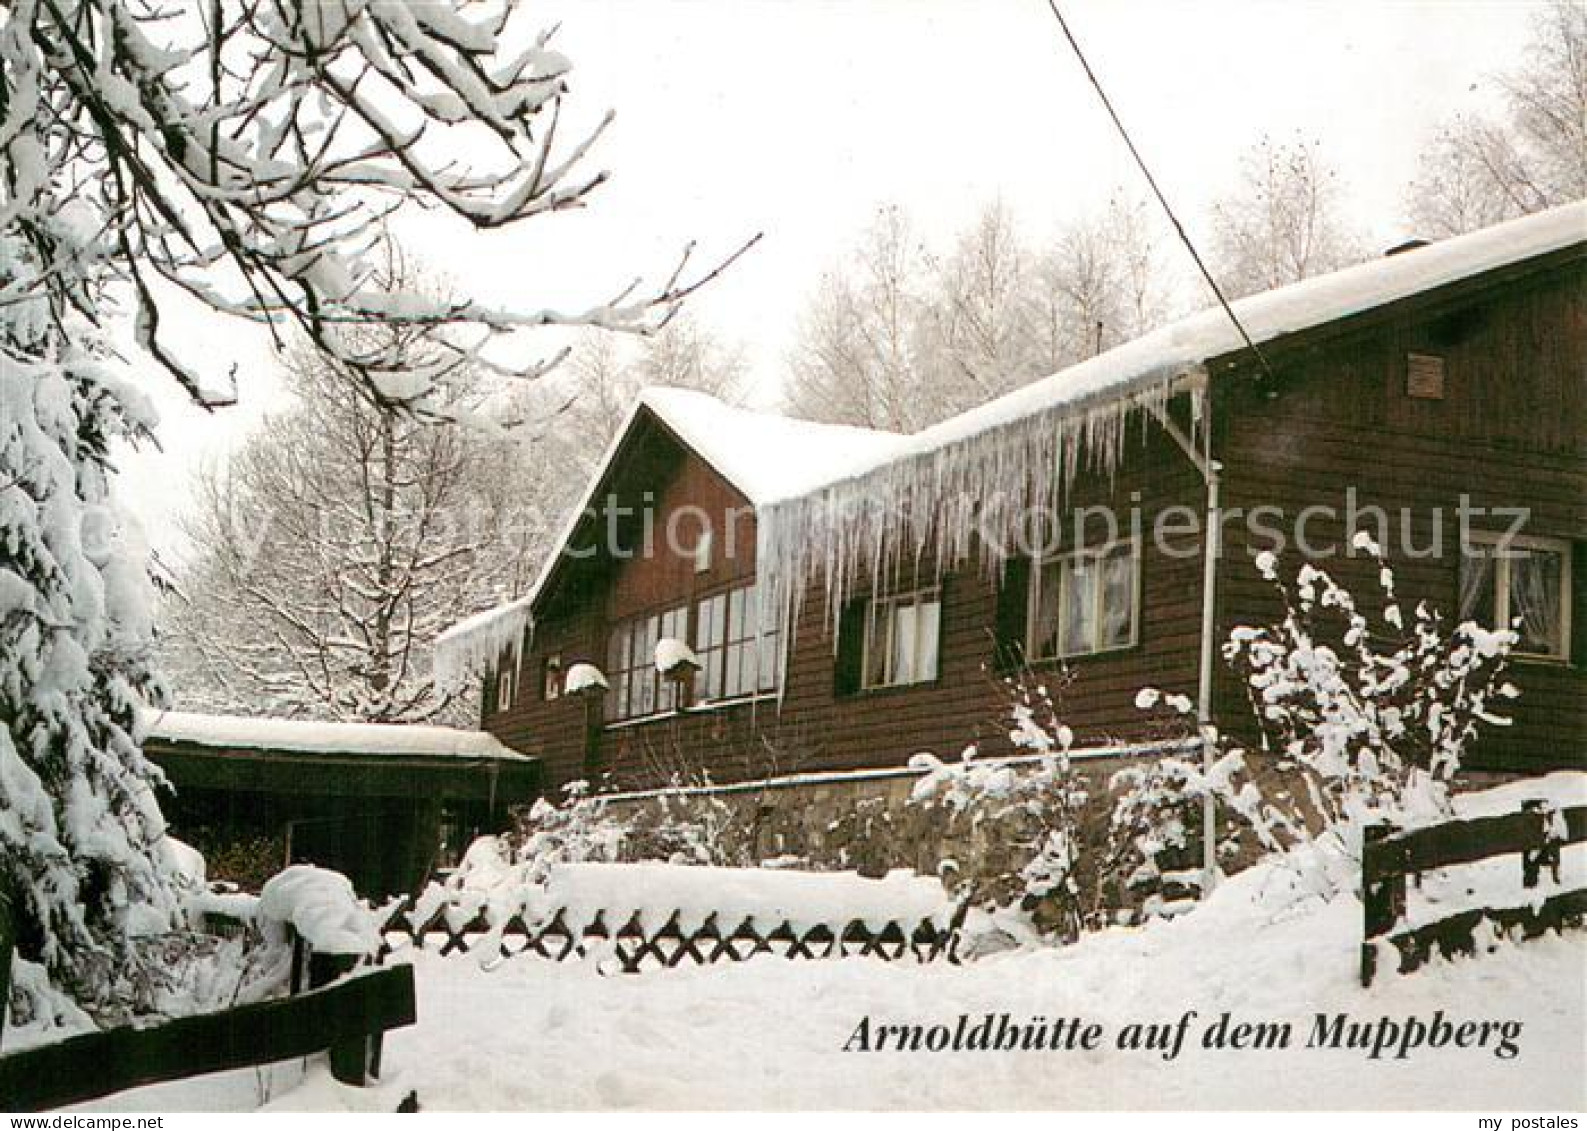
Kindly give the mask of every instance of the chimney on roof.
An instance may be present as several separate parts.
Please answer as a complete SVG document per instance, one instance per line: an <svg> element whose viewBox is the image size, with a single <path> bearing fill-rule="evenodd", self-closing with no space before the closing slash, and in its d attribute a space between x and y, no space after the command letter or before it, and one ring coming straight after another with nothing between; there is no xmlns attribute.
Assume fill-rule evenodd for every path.
<svg viewBox="0 0 1587 1131"><path fill-rule="evenodd" d="M1413 237L1387 249L1383 254L1385 258L1394 256L1423 247L1428 246L1429 240Z"/></svg>

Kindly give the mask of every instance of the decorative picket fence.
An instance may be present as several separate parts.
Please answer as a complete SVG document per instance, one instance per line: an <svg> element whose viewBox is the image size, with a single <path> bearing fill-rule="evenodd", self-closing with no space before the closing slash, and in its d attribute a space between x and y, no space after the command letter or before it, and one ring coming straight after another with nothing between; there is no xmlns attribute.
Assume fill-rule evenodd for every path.
<svg viewBox="0 0 1587 1131"><path fill-rule="evenodd" d="M1369 986L1376 975L1380 943L1391 945L1399 952L1401 973L1413 972L1434 955L1471 954L1476 948L1478 927L1485 923L1498 932L1532 938L1544 933L1582 925L1587 918L1587 888L1559 891L1519 906L1471 908L1410 929L1401 926L1406 912L1407 879L1432 871L1477 863L1494 857L1520 855L1522 888L1535 889L1546 871L1558 887L1563 847L1587 841L1587 806L1550 810L1541 801L1526 802L1521 812L1458 820L1402 832L1385 823L1367 828L1363 846L1363 935L1360 976L1362 986Z"/></svg>
<svg viewBox="0 0 1587 1131"><path fill-rule="evenodd" d="M949 902L938 892L926 907L917 886L888 913L886 896L901 890L888 882L740 869L671 869L707 886L715 876L735 875L741 882L723 884L709 906L662 884L635 882L648 878L623 874L624 865L579 865L567 870L584 881L492 901L433 887L417 900L404 898L382 910L383 956L407 947L436 947L439 954L478 954L491 964L523 956L559 962L610 957L622 972L743 961L765 955L793 960L865 957L890 961L957 963L957 943L966 908ZM790 911L773 896L790 881L809 885L818 902ZM745 875L772 890L767 898L743 899ZM619 897L619 891L649 894L644 906ZM822 906L823 879L848 885L825 888L835 896ZM900 883L937 885L912 877ZM590 891L591 877L618 882L599 883ZM865 884L878 885L873 895Z"/></svg>

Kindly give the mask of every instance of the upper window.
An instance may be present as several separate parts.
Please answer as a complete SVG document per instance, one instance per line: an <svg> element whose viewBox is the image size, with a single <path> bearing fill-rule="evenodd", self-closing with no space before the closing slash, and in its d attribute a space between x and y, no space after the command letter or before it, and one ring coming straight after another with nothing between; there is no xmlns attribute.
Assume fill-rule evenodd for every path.
<svg viewBox="0 0 1587 1131"><path fill-rule="evenodd" d="M766 629L760 624L759 591L753 584L700 599L696 607L694 648L702 666L695 683L695 693L700 700L732 699L775 690L779 674L780 638L776 628Z"/></svg>
<svg viewBox="0 0 1587 1131"><path fill-rule="evenodd" d="M1564 659L1570 653L1571 544L1543 538L1517 537L1507 541L1475 534L1471 545L1463 545L1460 572L1459 611L1460 621L1472 620L1489 627L1513 627L1519 636L1515 654L1536 658Z"/></svg>
<svg viewBox="0 0 1587 1131"><path fill-rule="evenodd" d="M779 682L781 654L779 631L761 627L758 589L752 584L700 598L696 603L625 620L614 627L610 640L607 674L610 682L606 711L609 722L660 714L683 707L683 682L661 678L654 665L655 644L664 637L691 643L701 666L690 682L693 698L701 702L731 700L773 691Z"/></svg>
<svg viewBox="0 0 1587 1131"><path fill-rule="evenodd" d="M940 590L934 587L905 594L872 598L868 603L866 612L862 686L867 689L897 686L934 681L938 676L941 617Z"/></svg>
<svg viewBox="0 0 1587 1131"><path fill-rule="evenodd" d="M563 688L563 662L560 654L551 654L546 657L543 664L542 681L542 696L545 701L552 701L560 698Z"/></svg>
<svg viewBox="0 0 1587 1131"><path fill-rule="evenodd" d="M609 642L607 674L610 686L606 699L606 716L612 721L641 717L673 710L677 707L678 683L662 678L656 670L654 655L657 642L664 638L687 639L688 605L624 620L614 627Z"/></svg>
<svg viewBox="0 0 1587 1131"><path fill-rule="evenodd" d="M1121 541L1099 549L1086 549L1041 561L1031 570L1026 655L1032 661L1059 659L1132 647L1138 640L1139 554L1135 541Z"/></svg>

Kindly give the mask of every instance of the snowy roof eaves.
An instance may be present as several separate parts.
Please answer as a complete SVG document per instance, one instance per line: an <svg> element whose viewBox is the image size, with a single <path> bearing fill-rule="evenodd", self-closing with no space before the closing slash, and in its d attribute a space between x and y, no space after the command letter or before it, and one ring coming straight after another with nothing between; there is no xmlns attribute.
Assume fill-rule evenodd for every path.
<svg viewBox="0 0 1587 1131"><path fill-rule="evenodd" d="M165 711L149 713L146 718L146 739L215 749L267 751L379 757L435 758L513 762L536 762L536 758L512 750L485 732L430 725L387 724L275 719Z"/></svg>
<svg viewBox="0 0 1587 1131"><path fill-rule="evenodd" d="M1232 308L1256 345L1322 326L1508 266L1587 243L1587 203L1578 202L1374 260L1234 301ZM881 458L833 476L805 492L790 492L768 502L787 501L842 482L853 482L893 465L931 454L1041 414L1078 417L1107 404L1126 401L1164 387L1200 384L1208 362L1239 352L1246 345L1225 311L1216 305L904 438Z"/></svg>

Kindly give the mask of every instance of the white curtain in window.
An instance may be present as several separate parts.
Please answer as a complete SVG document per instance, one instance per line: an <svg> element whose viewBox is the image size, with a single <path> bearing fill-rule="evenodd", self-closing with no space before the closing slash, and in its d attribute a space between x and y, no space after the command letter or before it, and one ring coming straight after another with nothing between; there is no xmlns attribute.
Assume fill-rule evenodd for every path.
<svg viewBox="0 0 1587 1131"><path fill-rule="evenodd" d="M918 625L919 639L919 668L916 677L924 682L938 678L938 654L941 608L940 602L934 599L922 603L919 607Z"/></svg>
<svg viewBox="0 0 1587 1131"><path fill-rule="evenodd" d="M1483 626L1492 627L1495 619L1494 592L1494 578L1495 560L1490 554L1480 551L1465 555L1461 559L1459 579L1459 622L1474 621Z"/></svg>
<svg viewBox="0 0 1587 1131"><path fill-rule="evenodd" d="M1102 601L1102 648L1112 648L1128 646L1132 635L1134 608L1134 557L1130 550L1112 552L1104 561Z"/></svg>
<svg viewBox="0 0 1587 1131"><path fill-rule="evenodd" d="M900 603L894 606L893 651L889 682L897 684L910 683L916 681L915 663L917 640L917 605Z"/></svg>
<svg viewBox="0 0 1587 1131"><path fill-rule="evenodd" d="M1558 653L1561 627L1562 557L1559 553L1534 550L1510 562L1509 610L1512 620L1519 619L1520 651L1551 656Z"/></svg>
<svg viewBox="0 0 1587 1131"><path fill-rule="evenodd" d="M1099 567L1092 558L1071 558L1068 563L1064 601L1063 654L1072 655L1094 651L1096 647L1096 589Z"/></svg>

